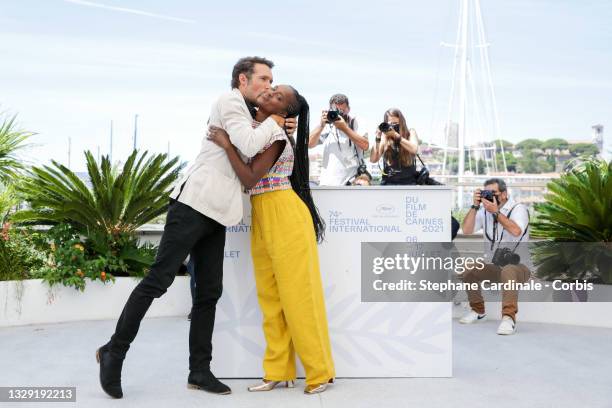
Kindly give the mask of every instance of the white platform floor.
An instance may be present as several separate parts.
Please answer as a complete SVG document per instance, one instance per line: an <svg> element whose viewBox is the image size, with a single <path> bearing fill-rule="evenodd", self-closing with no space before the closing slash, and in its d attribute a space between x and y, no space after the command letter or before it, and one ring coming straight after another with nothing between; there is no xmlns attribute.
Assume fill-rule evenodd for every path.
<svg viewBox="0 0 612 408"><path fill-rule="evenodd" d="M97 321L4 328L0 329L0 386L77 386L77 403L53 403L52 407L75 406L90 408L101 407L279 407L348 407L353 408L422 407L531 407L612 407L612 353L612 329L518 322L518 333L513 336L499 336L495 334L498 321L490 321L471 326L463 326L454 321L454 377L443 379L424 378L412 379L340 379L323 394L312 396L303 395L303 381L298 381L297 388L254 394L245 391L254 379L226 380L233 390L232 396L218 396L186 388L188 323L185 317L146 319L125 361L123 373L124 399L112 400L103 393L98 384L98 368L94 356L95 349L108 339L114 328L115 321ZM0 407L49 406L42 403L0 403Z"/></svg>

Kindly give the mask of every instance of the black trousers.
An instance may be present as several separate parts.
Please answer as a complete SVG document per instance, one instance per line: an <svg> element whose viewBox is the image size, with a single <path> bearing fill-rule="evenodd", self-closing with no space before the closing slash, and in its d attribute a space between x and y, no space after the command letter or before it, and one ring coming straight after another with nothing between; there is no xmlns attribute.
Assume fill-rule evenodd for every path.
<svg viewBox="0 0 612 408"><path fill-rule="evenodd" d="M222 283L225 237L226 228L218 222L175 200L171 200L167 215L167 219L155 261L149 272L132 292L118 321L115 332L108 344L110 352L117 357L123 359L137 334L140 324L153 300L162 296L171 285L181 264L189 253L194 261L196 283L189 337L189 348L190 352L189 367L191 371L209 370L212 354L212 336L217 302L222 293Z"/></svg>

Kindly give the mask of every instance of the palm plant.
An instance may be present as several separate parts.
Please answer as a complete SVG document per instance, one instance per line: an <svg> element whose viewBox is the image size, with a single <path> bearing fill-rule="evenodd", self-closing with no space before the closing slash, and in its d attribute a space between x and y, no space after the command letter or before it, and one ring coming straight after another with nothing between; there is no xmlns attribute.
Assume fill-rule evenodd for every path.
<svg viewBox="0 0 612 408"><path fill-rule="evenodd" d="M90 187L73 172L63 165L53 160L50 166L46 165L29 169L23 181L18 187L19 194L30 204L30 209L19 211L11 217L14 222L26 224L53 225L64 222L69 224L82 233L89 236L95 233L114 234L126 232L131 233L138 227L167 211L169 189L177 179L184 164L177 165L178 157L168 160L166 153L148 157L148 152L139 155L136 149L127 159L121 171L113 167L108 156L103 156L99 164L90 151L85 152Z"/></svg>
<svg viewBox="0 0 612 408"><path fill-rule="evenodd" d="M30 168L23 179L16 187L20 196L29 204L30 208L17 212L10 217L12 221L21 224L54 226L49 232L54 238L56 248L62 248L62 252L54 250L54 257L61 257L64 248L70 248L84 237L84 262L105 270L95 272L105 275L107 271L116 276L143 276L154 260L156 249L148 244L140 245L135 229L167 211L169 189L177 179L184 164L177 165L178 157L168 160L166 154L148 156L148 152L140 154L135 150L127 159L121 170L112 166L108 156L104 156L98 164L90 151L85 152L89 181L83 181L72 171L56 161L52 161L51 165ZM78 272L77 266L70 260L64 260L45 272L44 278L51 283L60 282L71 285L75 278L73 269Z"/></svg>
<svg viewBox="0 0 612 408"><path fill-rule="evenodd" d="M19 202L15 194L15 189L14 185L9 185L6 187L0 186L0 224L4 224L6 221L11 211Z"/></svg>
<svg viewBox="0 0 612 408"><path fill-rule="evenodd" d="M602 160L591 159L582 163L548 184L548 192L545 196L546 202L534 206L538 214L538 221L532 224L532 236L544 238L543 242L537 243L533 249L534 260L538 267L537 274L544 279L593 279L612 284L612 162L608 163Z"/></svg>
<svg viewBox="0 0 612 408"><path fill-rule="evenodd" d="M16 128L16 115L9 117L4 117L0 125L0 184L9 184L18 173L24 169L24 164L17 158L17 152L29 146L23 142L35 134L34 133L21 130Z"/></svg>
<svg viewBox="0 0 612 408"><path fill-rule="evenodd" d="M590 160L576 167L559 178L548 183L547 188L549 192L544 196L547 202L536 204L535 208L539 215L539 221L533 224L531 234L539 237L558 241L587 242L612 242L612 162L608 163L602 160Z"/></svg>

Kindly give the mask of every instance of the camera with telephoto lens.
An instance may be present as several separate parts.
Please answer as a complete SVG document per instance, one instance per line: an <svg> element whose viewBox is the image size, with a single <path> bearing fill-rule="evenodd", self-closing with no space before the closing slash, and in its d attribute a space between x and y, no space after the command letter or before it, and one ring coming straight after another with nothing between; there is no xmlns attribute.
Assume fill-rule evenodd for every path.
<svg viewBox="0 0 612 408"><path fill-rule="evenodd" d="M341 113L337 108L332 108L334 109L330 109L327 113L327 122L330 123L334 122L338 120L339 120Z"/></svg>
<svg viewBox="0 0 612 408"><path fill-rule="evenodd" d="M400 129L400 125L398 124L390 124L386 122L382 122L379 126L378 128L381 132L385 133L391 130L392 129L399 133Z"/></svg>
<svg viewBox="0 0 612 408"><path fill-rule="evenodd" d="M503 267L509 264L516 265L520 263L520 256L513 251L509 248L497 248L494 253L492 259L492 263L500 267Z"/></svg>
<svg viewBox="0 0 612 408"><path fill-rule="evenodd" d="M481 195L481 199L485 199L489 201L495 202L495 192L494 192L491 190L482 190L480 194Z"/></svg>

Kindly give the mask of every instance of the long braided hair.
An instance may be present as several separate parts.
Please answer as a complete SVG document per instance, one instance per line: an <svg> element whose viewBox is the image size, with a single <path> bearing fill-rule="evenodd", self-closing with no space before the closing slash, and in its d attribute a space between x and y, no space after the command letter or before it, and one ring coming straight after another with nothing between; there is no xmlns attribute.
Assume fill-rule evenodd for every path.
<svg viewBox="0 0 612 408"><path fill-rule="evenodd" d="M321 217L312 197L309 182L309 160L308 153L309 131L309 106L305 98L301 95L295 89L291 87L295 97L295 102L289 104L287 108L287 117L298 117L297 130L297 139L295 142L289 137L293 148L295 158L293 171L290 177L290 181L294 190L306 205L310 211L313 221L315 233L318 242L320 243L324 240L325 223Z"/></svg>

